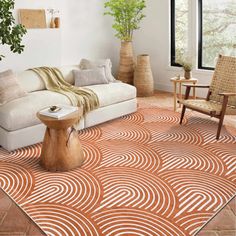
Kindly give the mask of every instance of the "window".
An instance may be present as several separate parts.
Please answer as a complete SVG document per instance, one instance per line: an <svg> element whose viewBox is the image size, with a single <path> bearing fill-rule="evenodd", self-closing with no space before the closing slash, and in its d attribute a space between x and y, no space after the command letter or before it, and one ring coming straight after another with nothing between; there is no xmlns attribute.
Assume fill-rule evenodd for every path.
<svg viewBox="0 0 236 236"><path fill-rule="evenodd" d="M218 54L236 56L236 0L199 0L199 48L198 67L205 69L212 69L215 64L215 58L217 58Z"/></svg>
<svg viewBox="0 0 236 236"><path fill-rule="evenodd" d="M198 68L203 69L214 69L215 61L219 54L236 56L236 0L198 0L198 15L197 12L197 5L193 8L191 4L196 4L191 0L171 0L171 65L174 66L178 65L177 60L183 56L196 55L196 60L198 57ZM198 32L198 43L195 37L193 32ZM196 45L191 48L190 42ZM197 22L193 17L197 14ZM190 22L193 22L190 27L189 28Z"/></svg>
<svg viewBox="0 0 236 236"><path fill-rule="evenodd" d="M178 66L178 64L176 63L181 56L187 54L189 45L188 44L188 14L188 0L171 0L171 65L174 66Z"/></svg>

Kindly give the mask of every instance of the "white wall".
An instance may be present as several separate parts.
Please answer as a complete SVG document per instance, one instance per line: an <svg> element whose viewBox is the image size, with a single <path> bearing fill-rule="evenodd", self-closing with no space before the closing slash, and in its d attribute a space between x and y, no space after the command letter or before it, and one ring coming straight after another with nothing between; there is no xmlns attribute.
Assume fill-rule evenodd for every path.
<svg viewBox="0 0 236 236"><path fill-rule="evenodd" d="M111 58L114 64L117 64L118 50L119 46L119 42L114 38L112 28L111 26L112 22L111 17L103 16L104 8L103 9L104 1L102 0L88 0L84 1L72 0L66 0L63 7L65 16L62 22L63 26L62 54L63 55L62 60L62 64L69 64L78 63L80 59L84 57L93 59L106 57Z"/></svg>
<svg viewBox="0 0 236 236"><path fill-rule="evenodd" d="M5 57L0 63L0 71L8 69L11 69L17 72L28 68L46 65L52 66L61 64L61 30L51 29L28 29L27 34L23 38L22 42L25 46L24 52L22 54L12 53L10 50L9 46L1 46L0 49L1 54L5 55ZM15 0L15 6L14 15L17 23L18 21L18 9L46 9L50 8L61 9L61 4L58 4L56 0L41 1L33 0ZM47 23L50 21L49 17L47 13Z"/></svg>
<svg viewBox="0 0 236 236"><path fill-rule="evenodd" d="M53 8L60 11L61 23L61 27L59 30L51 29L29 29L23 40L25 47L25 51L20 55L11 53L8 46L0 46L0 53L7 57L0 62L0 71L10 68L16 71L23 70L27 68L46 65L52 66L72 64L78 64L82 57L93 58L103 58L107 57L112 59L116 66L118 59L119 41L114 39L111 25L112 21L109 17L103 16L103 5L104 1L92 0L81 1L75 0L39 0L16 0L15 9L15 15L17 19L17 10L21 8L34 9L44 9ZM50 22L50 17L47 13L47 22Z"/></svg>
<svg viewBox="0 0 236 236"><path fill-rule="evenodd" d="M25 51L22 55L12 54L5 48L0 47L0 52L5 52L6 58L0 64L0 71L7 68L12 68L16 71L30 67L43 65L74 64L78 64L81 58L86 57L91 59L108 57L112 59L114 72L116 71L118 65L120 44L119 40L115 39L112 27L112 19L107 16L102 16L104 11L103 6L105 0L86 0L81 1L75 0L16 0L16 10L20 8L45 8L43 9L54 8L60 10L61 24L61 28L58 32L54 30L30 30L24 40L26 47ZM147 0L146 16L141 25L141 29L135 32L134 39L134 50L136 55L146 53L150 55L155 82L155 88L161 90L172 91L172 85L169 80L172 77L183 72L178 68L169 67L170 57L169 49L170 43L170 33L169 0ZM193 70L193 76L199 79L200 83L209 83L212 73L198 70ZM191 32L192 37L191 42L193 51L196 50L195 44L196 42L196 32ZM196 22L195 20L190 25L195 26ZM192 12L194 18L196 11ZM191 8L196 9L194 5Z"/></svg>
<svg viewBox="0 0 236 236"><path fill-rule="evenodd" d="M42 29L40 30L29 30L27 34L24 38L23 43L25 46L24 52L21 54L13 54L10 50L8 46L0 47L0 53L6 56L0 63L0 71L11 69L16 72L24 70L29 68L42 66L46 65L50 66L61 65L61 34L60 30Z"/></svg>
<svg viewBox="0 0 236 236"><path fill-rule="evenodd" d="M29 29L27 33L23 39L23 43L25 46L25 51L21 54L14 54L10 51L9 46L0 46L0 53L6 56L0 63L0 71L7 69L12 69L17 72L28 68L33 67L47 65L57 65L61 63L61 30L43 29ZM57 0L44 0L40 1L34 0L15 0L15 8L14 15L18 23L18 9L46 9L50 8L60 9L61 7ZM47 21L49 21L49 17L47 17Z"/></svg>
<svg viewBox="0 0 236 236"><path fill-rule="evenodd" d="M150 55L151 59L151 64L155 82L155 88L161 90L172 91L172 85L170 82L170 78L178 74L183 75L183 71L178 68L169 66L170 60L170 11L169 7L170 1L168 0L147 0L146 18L142 21L141 29L135 33L134 44L135 54L141 54L146 53ZM198 78L200 83L209 84L211 79L212 72L200 70L193 70L193 77ZM192 31L191 34L192 35L191 39L192 51L196 51L196 44L197 36L195 31ZM194 10L192 13L193 22L190 23L192 29L194 29L196 22L195 18L196 12L196 6L191 6ZM206 94L203 92L198 92L198 95L203 96ZM195 1L190 1L193 5Z"/></svg>

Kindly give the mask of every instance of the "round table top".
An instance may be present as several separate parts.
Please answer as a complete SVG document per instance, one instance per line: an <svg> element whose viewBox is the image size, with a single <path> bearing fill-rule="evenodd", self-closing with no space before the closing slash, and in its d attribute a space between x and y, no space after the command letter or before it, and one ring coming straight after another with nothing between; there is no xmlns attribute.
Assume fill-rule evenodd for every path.
<svg viewBox="0 0 236 236"><path fill-rule="evenodd" d="M74 124L79 121L83 113L83 109L82 108L78 108L78 110L68 115L58 119L56 118L51 117L43 115L42 115L38 112L37 111L37 116L48 128L57 129L66 129L73 125Z"/></svg>
<svg viewBox="0 0 236 236"><path fill-rule="evenodd" d="M198 79L194 78L186 79L184 77L180 77L180 79L177 78L179 77L174 77L170 79L170 81L175 82L182 82L180 83L185 82L198 82Z"/></svg>

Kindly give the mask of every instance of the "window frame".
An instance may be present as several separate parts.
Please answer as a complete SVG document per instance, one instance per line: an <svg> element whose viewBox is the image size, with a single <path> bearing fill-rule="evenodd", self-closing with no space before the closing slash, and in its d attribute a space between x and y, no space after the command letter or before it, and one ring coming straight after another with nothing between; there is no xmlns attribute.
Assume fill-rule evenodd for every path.
<svg viewBox="0 0 236 236"><path fill-rule="evenodd" d="M171 43L170 41L171 45L170 44L171 51L170 49L171 53L171 66L181 67L180 66L179 64L175 62L176 52L176 45L175 38L176 40L175 33L176 33L175 26L175 0L170 0L171 17L171 30L170 35L171 33Z"/></svg>
<svg viewBox="0 0 236 236"><path fill-rule="evenodd" d="M170 12L171 10L170 19L170 38L171 36L170 45L170 66L179 67L183 67L180 64L176 63L175 59L176 55L176 39L175 34L176 36L176 32L175 25L176 27L175 20L175 1L177 0L170 0Z"/></svg>
<svg viewBox="0 0 236 236"><path fill-rule="evenodd" d="M196 25L195 32L197 32L196 39L196 48L195 52L197 53L196 60L196 69L202 70L206 70L211 71L215 69L216 68L203 66L203 62L202 58L203 54L203 4L202 0L198 0L196 6L197 4L196 13ZM175 1L177 0L170 0L170 13L171 11L170 18L170 65L173 66L178 67L182 67L177 63L175 62L176 50L176 44L175 39L176 41L175 32L176 34L175 25Z"/></svg>
<svg viewBox="0 0 236 236"><path fill-rule="evenodd" d="M212 67L209 67L203 66L203 57L202 59L203 53L203 3L202 1L204 0L198 0L198 20L197 18L198 26L198 58L198 69L210 70L214 70L216 68Z"/></svg>

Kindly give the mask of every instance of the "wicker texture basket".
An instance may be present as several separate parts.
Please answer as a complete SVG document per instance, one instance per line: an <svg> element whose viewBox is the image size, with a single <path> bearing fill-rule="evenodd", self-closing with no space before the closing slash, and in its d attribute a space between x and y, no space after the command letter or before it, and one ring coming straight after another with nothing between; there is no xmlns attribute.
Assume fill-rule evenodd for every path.
<svg viewBox="0 0 236 236"><path fill-rule="evenodd" d="M118 74L118 80L120 80L125 83L132 84L133 84L134 72L134 64L135 66L133 55L133 51L132 42L122 42L121 45L120 56L120 60Z"/></svg>
<svg viewBox="0 0 236 236"><path fill-rule="evenodd" d="M154 92L154 84L153 77L150 64L150 57L147 55L139 55L137 58L137 64L134 75L134 84L137 89L137 95L140 97L152 96Z"/></svg>
<svg viewBox="0 0 236 236"><path fill-rule="evenodd" d="M230 93L236 93L236 57L225 56L219 55L219 57L216 65L211 84L210 89L211 93L210 100L222 103L223 101L223 96L218 95L223 92ZM235 110L236 104L236 96L232 96L230 97L229 98L228 105L234 107ZM231 113L225 112L227 113L225 114L233 114Z"/></svg>

